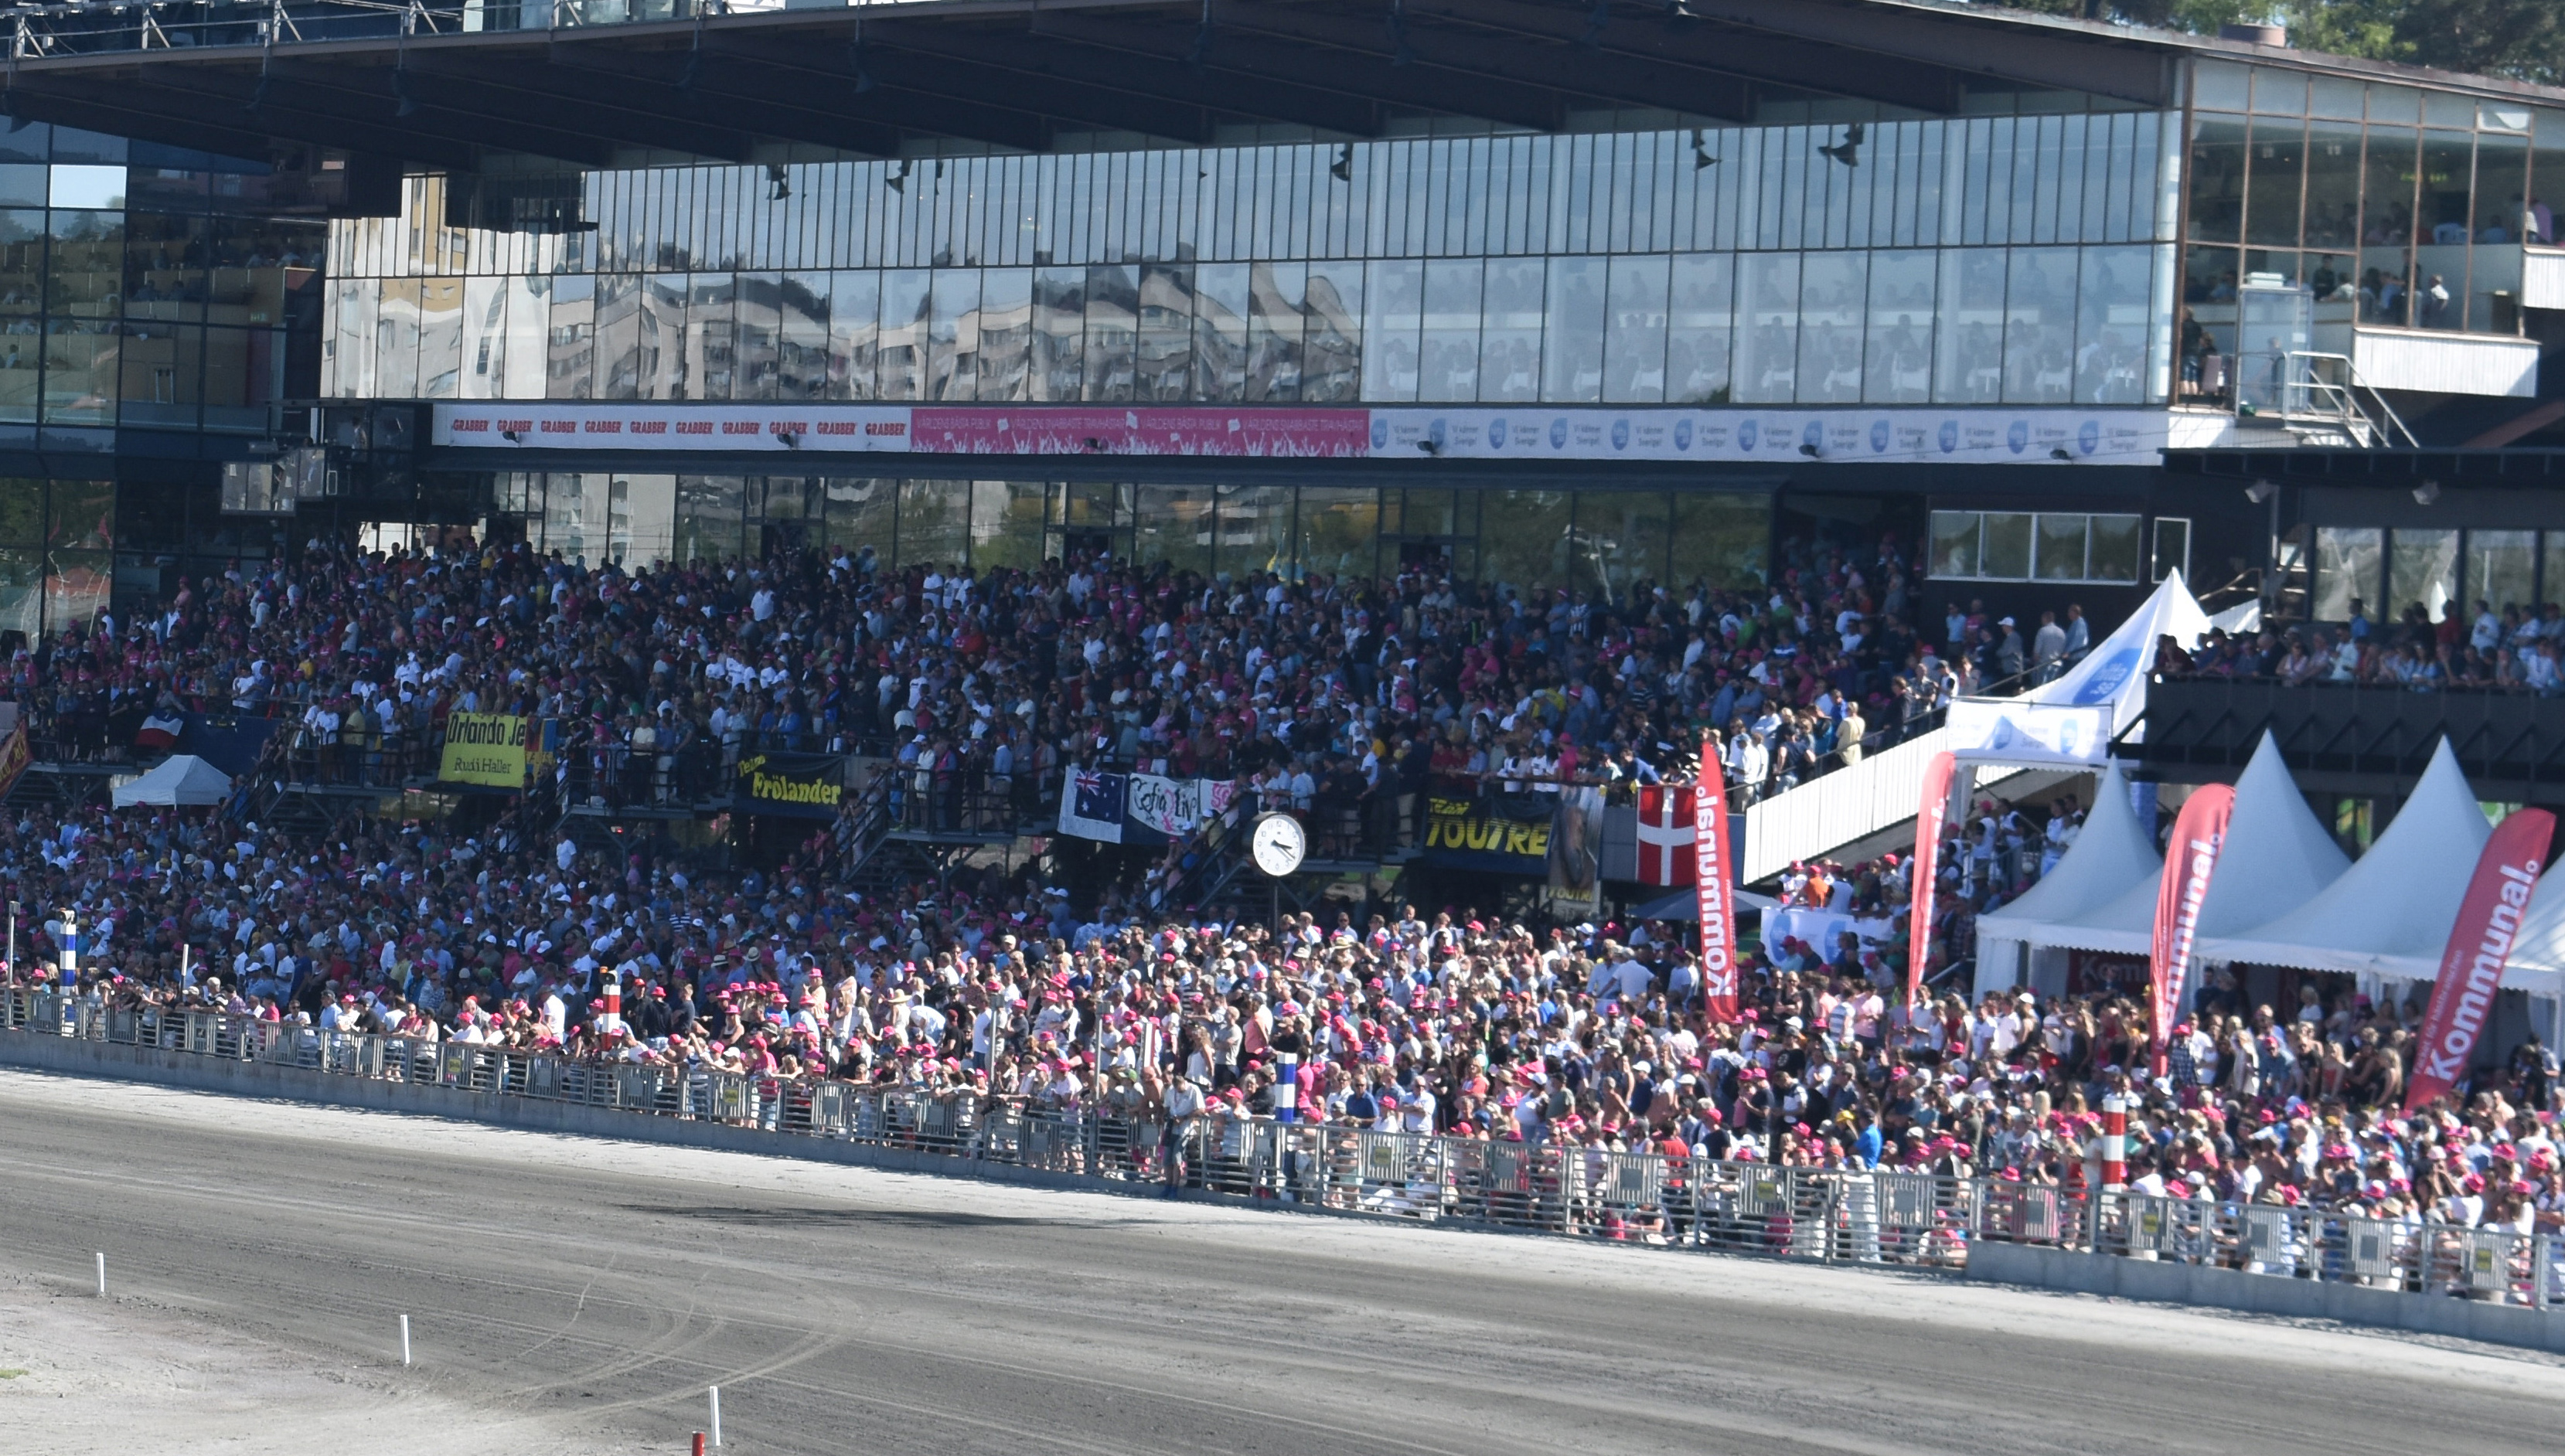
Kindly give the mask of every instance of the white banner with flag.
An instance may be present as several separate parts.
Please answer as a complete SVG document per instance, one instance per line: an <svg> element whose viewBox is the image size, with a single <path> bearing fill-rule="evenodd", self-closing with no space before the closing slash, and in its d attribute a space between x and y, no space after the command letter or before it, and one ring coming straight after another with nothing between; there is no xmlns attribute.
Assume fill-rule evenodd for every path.
<svg viewBox="0 0 2565 1456"><path fill-rule="evenodd" d="M2187 648L2209 629L2209 618L2177 572L2170 575L2135 613L2060 677L2014 698L1965 698L1950 704L1947 717L1951 750L1959 760L2015 764L2098 765L2106 758L2112 738L2135 724L2143 708L2160 639L2169 636Z"/></svg>
<svg viewBox="0 0 2565 1456"><path fill-rule="evenodd" d="M1683 788L1663 785L1642 785L1637 791L1635 881L1651 886L1676 887L1695 885L1697 877L1693 847L1696 837L1694 796Z"/></svg>
<svg viewBox="0 0 2565 1456"><path fill-rule="evenodd" d="M1061 834L1117 845L1123 841L1128 778L1126 774L1074 768L1064 778L1058 825Z"/></svg>

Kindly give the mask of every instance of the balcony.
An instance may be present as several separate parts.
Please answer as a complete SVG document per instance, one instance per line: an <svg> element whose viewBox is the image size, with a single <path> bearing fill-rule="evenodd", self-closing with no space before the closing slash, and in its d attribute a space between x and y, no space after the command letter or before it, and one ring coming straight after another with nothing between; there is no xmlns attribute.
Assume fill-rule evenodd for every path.
<svg viewBox="0 0 2565 1456"><path fill-rule="evenodd" d="M2118 747L2156 778L2177 782L2231 781L2268 728L2303 788L2349 795L2400 798L2423 773L2441 736L2447 735L2477 796L2491 802L2565 804L2565 720L2555 701L2529 694L2460 690L2427 693L2387 687L2317 683L2295 688L2271 681L2209 679L2159 681L2151 685L2143 720L2143 742Z"/></svg>

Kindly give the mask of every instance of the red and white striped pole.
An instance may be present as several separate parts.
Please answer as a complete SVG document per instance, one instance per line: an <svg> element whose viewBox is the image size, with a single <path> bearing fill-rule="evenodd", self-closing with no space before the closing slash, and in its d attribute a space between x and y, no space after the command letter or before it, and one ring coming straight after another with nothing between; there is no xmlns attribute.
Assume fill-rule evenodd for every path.
<svg viewBox="0 0 2565 1456"><path fill-rule="evenodd" d="M618 974L613 971L607 971L602 984L603 1013L599 1019L601 1030L618 1030L623 1026L620 1014L620 990Z"/></svg>
<svg viewBox="0 0 2565 1456"><path fill-rule="evenodd" d="M2102 1100L2101 1180L2106 1190L2124 1190L2127 1180L2126 1163L2127 1098L2119 1094L2106 1094Z"/></svg>

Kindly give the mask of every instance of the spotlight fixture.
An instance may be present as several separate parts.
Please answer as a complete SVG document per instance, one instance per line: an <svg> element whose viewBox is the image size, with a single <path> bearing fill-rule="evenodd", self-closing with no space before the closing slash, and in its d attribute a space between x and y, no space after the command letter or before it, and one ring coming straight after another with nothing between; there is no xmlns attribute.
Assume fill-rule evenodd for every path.
<svg viewBox="0 0 2565 1456"><path fill-rule="evenodd" d="M801 437L798 433L791 431L778 431L775 438L788 449L799 449L801 445Z"/></svg>
<svg viewBox="0 0 2565 1456"><path fill-rule="evenodd" d="M2053 447L2049 453L2049 458L2055 461L2064 462L2071 462L2074 458L2070 452L2062 447Z"/></svg>
<svg viewBox="0 0 2565 1456"><path fill-rule="evenodd" d="M2440 483L2436 480L2426 479L2412 491L2413 498L2419 505L2430 506L2436 503L2442 495Z"/></svg>
<svg viewBox="0 0 2565 1456"><path fill-rule="evenodd" d="M765 169L767 179L771 185L770 200L780 201L789 199L792 195L786 167L779 164L768 164Z"/></svg>
<svg viewBox="0 0 2565 1456"><path fill-rule="evenodd" d="M1702 170L1717 164L1722 159L1711 154L1707 148L1705 133L1702 129L1695 128L1691 134L1693 153L1693 164L1696 170Z"/></svg>
<svg viewBox="0 0 2565 1456"><path fill-rule="evenodd" d="M1416 449L1430 456L1439 458L1444 447L1437 441L1430 439L1421 439L1416 442Z"/></svg>
<svg viewBox="0 0 2565 1456"><path fill-rule="evenodd" d="M905 181L913 170L914 160L904 158L895 172L886 176L885 181L890 189L904 194Z"/></svg>
<svg viewBox="0 0 2565 1456"><path fill-rule="evenodd" d="M1349 183L1351 179L1354 150L1352 143L1347 142L1340 144L1337 155L1329 168L1329 175L1337 181Z"/></svg>
<svg viewBox="0 0 2565 1456"><path fill-rule="evenodd" d="M1820 153L1848 167L1857 167L1859 163L1859 150L1865 139L1866 131L1864 123L1853 122L1845 124L1843 141L1835 145L1819 147Z"/></svg>
<svg viewBox="0 0 2565 1456"><path fill-rule="evenodd" d="M503 429L500 433L503 438L512 444L522 444L522 433L515 429Z"/></svg>
<svg viewBox="0 0 2565 1456"><path fill-rule="evenodd" d="M2276 492L2276 485L2266 480L2256 480L2243 491L2248 502L2258 505L2267 503Z"/></svg>
<svg viewBox="0 0 2565 1456"><path fill-rule="evenodd" d="M1822 452L1819 446L1813 443L1803 443L1798 447L1798 451L1802 456L1812 459L1822 458Z"/></svg>

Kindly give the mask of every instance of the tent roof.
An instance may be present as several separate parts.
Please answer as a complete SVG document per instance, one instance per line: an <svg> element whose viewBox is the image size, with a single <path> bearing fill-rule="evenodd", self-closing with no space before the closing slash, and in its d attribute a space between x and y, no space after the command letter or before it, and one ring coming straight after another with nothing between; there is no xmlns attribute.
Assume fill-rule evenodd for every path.
<svg viewBox="0 0 2565 1456"><path fill-rule="evenodd" d="M2552 873L2543 876L2533 892L2530 905L2517 935L2500 983L2507 987L2521 987L2541 995L2565 994L2565 877Z"/></svg>
<svg viewBox="0 0 2565 1456"><path fill-rule="evenodd" d="M2317 895L2301 903L2273 899L2265 907L2293 906L2282 915L2244 931L2203 936L2199 949L2204 958L2376 974L2405 979L2434 979L2460 903L2491 829L2445 737L2415 789L2368 852ZM2232 862L2232 846L2221 856L2212 896Z"/></svg>
<svg viewBox="0 0 2565 1456"><path fill-rule="evenodd" d="M2248 931L2271 921L2274 911L2306 904L2342 876L2351 861L2316 817L2294 782L2272 735L2266 730L2236 783L2233 811L2212 880L2201 907L2197 936L2203 942Z"/></svg>
<svg viewBox="0 0 2565 1456"><path fill-rule="evenodd" d="M2096 801L2075 841L2051 872L2017 900L1980 918L1980 934L2014 938L2035 924L2071 920L2105 907L2136 885L2155 886L2164 861L2147 830L2138 822L2127 783L2116 760L2106 767L2096 792Z"/></svg>
<svg viewBox="0 0 2565 1456"><path fill-rule="evenodd" d="M2181 644L2192 643L2209 630L2210 620L2178 571L2171 571L2138 609L2064 674L2021 695L2023 701L2036 704L2079 705L2118 704L2113 728L2122 728L2144 702L2144 683L2152 669L2160 638L2170 634Z"/></svg>
<svg viewBox="0 0 2565 1456"><path fill-rule="evenodd" d="M198 756L182 754L171 756L158 765L128 781L112 787L112 800L114 807L148 806L201 806L221 803L229 794L232 778Z"/></svg>

